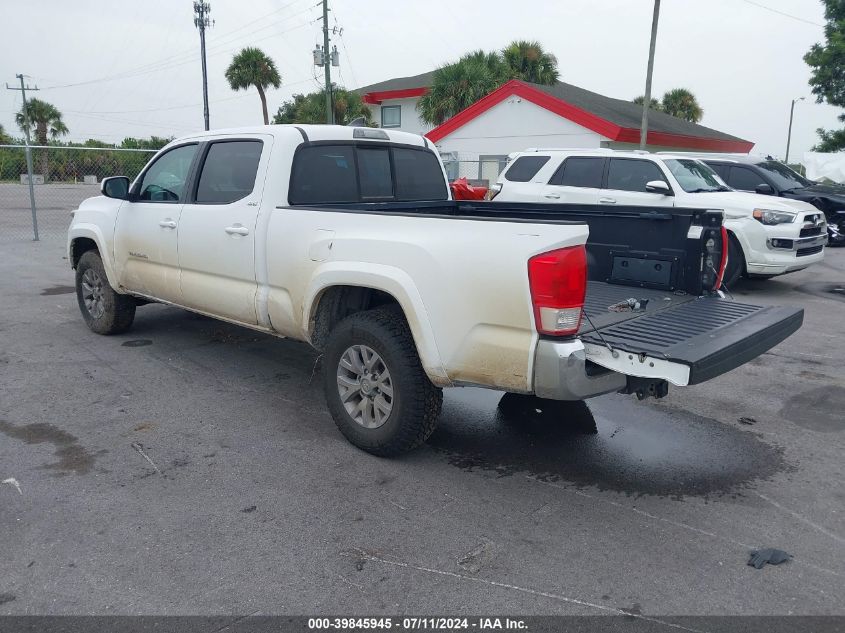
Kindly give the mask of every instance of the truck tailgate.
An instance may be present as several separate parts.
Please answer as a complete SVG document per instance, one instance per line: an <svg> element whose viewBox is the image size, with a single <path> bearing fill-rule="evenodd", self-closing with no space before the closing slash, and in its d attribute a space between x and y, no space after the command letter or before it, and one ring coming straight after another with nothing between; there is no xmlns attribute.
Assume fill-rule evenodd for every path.
<svg viewBox="0 0 845 633"><path fill-rule="evenodd" d="M600 282L590 282L585 309L587 317L580 332L590 360L599 365L629 375L652 378L664 378L677 385L701 383L738 367L772 348L800 328L803 320L803 309L783 306L763 307L712 297L699 297L613 285ZM648 299L645 310L616 312L608 308L629 298Z"/></svg>

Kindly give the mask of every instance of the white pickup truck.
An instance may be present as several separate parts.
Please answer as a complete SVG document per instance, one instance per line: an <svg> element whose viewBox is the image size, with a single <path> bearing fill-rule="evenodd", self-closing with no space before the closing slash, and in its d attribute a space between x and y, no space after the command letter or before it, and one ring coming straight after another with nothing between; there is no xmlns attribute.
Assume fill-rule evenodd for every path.
<svg viewBox="0 0 845 633"><path fill-rule="evenodd" d="M308 342L321 352L325 398L339 429L356 446L379 455L396 455L425 441L436 425L444 387L475 385L546 399L575 400L615 391L662 397L672 385L692 385L736 368L786 338L802 325L802 309L744 305L720 298L716 292L725 263L722 212L677 208L644 208L607 215L600 206L453 202L439 156L429 140L407 133L366 128L303 125L259 127L200 133L173 142L156 154L132 184L124 176L104 179L101 196L85 200L73 214L67 246L82 316L91 330L104 335L130 329L138 306L151 302L170 304L264 332Z"/></svg>

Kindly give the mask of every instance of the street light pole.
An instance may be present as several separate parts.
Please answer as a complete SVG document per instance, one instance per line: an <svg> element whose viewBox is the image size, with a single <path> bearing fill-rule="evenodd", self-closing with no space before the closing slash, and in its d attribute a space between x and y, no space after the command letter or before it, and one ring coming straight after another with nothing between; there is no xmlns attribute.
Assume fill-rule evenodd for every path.
<svg viewBox="0 0 845 633"><path fill-rule="evenodd" d="M654 5L649 54L645 92L643 104L643 110L640 134L640 149L645 150L647 141L648 119L648 114L650 106L653 68L660 3L660 0L655 0Z"/></svg>
<svg viewBox="0 0 845 633"><path fill-rule="evenodd" d="M22 73L15 76L20 80L20 88L14 88L6 84L6 89L16 90L20 90L22 98L22 111L23 125L25 136L25 154L28 178L28 184L31 208L34 241L39 241L39 236L37 220L34 190L34 174L31 149L30 124L28 113L26 94L26 90L35 91L39 90L38 87L32 87L25 85L24 76ZM47 174L43 174L46 181Z"/></svg>
<svg viewBox="0 0 845 633"><path fill-rule="evenodd" d="M789 163L789 157L791 138L792 125L793 123L794 106L797 101L801 101L805 99L805 97L800 97L791 101L790 116L789 120L788 135L786 150L785 163Z"/></svg>

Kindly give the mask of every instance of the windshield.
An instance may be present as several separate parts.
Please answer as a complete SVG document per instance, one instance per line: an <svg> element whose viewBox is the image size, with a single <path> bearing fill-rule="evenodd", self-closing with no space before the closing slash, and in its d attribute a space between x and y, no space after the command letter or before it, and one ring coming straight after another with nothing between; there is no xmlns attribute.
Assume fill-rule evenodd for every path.
<svg viewBox="0 0 845 633"><path fill-rule="evenodd" d="M723 191L730 190L727 186L711 168L699 160L691 159L666 159L664 162L685 192L692 193L714 191Z"/></svg>
<svg viewBox="0 0 845 633"><path fill-rule="evenodd" d="M770 178L772 179L779 190L786 190L798 188L803 188L809 186L810 182L785 165L775 161L767 161L757 164L757 167L765 171Z"/></svg>

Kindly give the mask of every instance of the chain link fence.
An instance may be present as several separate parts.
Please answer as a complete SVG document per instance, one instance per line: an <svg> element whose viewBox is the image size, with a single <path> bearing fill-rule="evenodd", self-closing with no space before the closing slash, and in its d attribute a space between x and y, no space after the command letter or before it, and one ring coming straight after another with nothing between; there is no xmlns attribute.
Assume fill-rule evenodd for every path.
<svg viewBox="0 0 845 633"><path fill-rule="evenodd" d="M496 182L499 175L504 169L506 165L506 159L499 158L491 159L465 160L459 160L444 158L443 162L446 172L448 180L452 182L457 179L466 177L470 185L488 187Z"/></svg>
<svg viewBox="0 0 845 633"><path fill-rule="evenodd" d="M32 178L35 207L34 215L31 204L25 145L0 145L0 242L40 239L65 239L70 221L70 213L85 199L100 194L99 185L102 179L109 176L123 175L133 179L141 170L156 150L45 146L31 146L33 170Z"/></svg>

